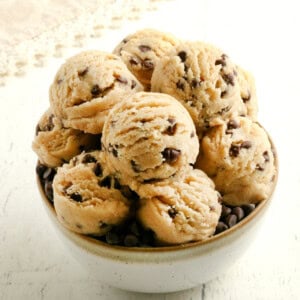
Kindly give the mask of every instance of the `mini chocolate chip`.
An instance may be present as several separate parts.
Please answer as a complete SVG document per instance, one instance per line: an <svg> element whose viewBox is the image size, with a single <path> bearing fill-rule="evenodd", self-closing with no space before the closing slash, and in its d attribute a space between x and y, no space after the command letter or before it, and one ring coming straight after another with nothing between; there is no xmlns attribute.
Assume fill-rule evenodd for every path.
<svg viewBox="0 0 300 300"><path fill-rule="evenodd" d="M260 171L264 171L264 168L259 164L257 164L255 168L256 170Z"/></svg>
<svg viewBox="0 0 300 300"><path fill-rule="evenodd" d="M222 54L221 57L224 61L225 60L229 57L225 54Z"/></svg>
<svg viewBox="0 0 300 300"><path fill-rule="evenodd" d="M117 149L113 148L112 151L113 156L117 158L118 157L118 153Z"/></svg>
<svg viewBox="0 0 300 300"><path fill-rule="evenodd" d="M93 163L97 162L96 158L90 154L88 153L83 157L82 162L84 164L89 163Z"/></svg>
<svg viewBox="0 0 300 300"><path fill-rule="evenodd" d="M47 196L48 200L51 200L49 201L53 202L53 190L52 181L46 180L45 183L44 187L46 196Z"/></svg>
<svg viewBox="0 0 300 300"><path fill-rule="evenodd" d="M124 239L124 245L127 247L133 247L138 246L139 242L138 238L135 235L131 234L127 234Z"/></svg>
<svg viewBox="0 0 300 300"><path fill-rule="evenodd" d="M132 80L131 83L131 89L134 89L135 88L137 84L135 80Z"/></svg>
<svg viewBox="0 0 300 300"><path fill-rule="evenodd" d="M245 214L244 210L240 207L234 207L232 210L232 214L236 215L237 217L237 221L239 221L244 218Z"/></svg>
<svg viewBox="0 0 300 300"><path fill-rule="evenodd" d="M227 129L231 130L232 129L236 129L240 127L240 125L237 121L233 120L230 120L227 124Z"/></svg>
<svg viewBox="0 0 300 300"><path fill-rule="evenodd" d="M39 132L41 132L42 131L38 123L35 128L35 136L37 136Z"/></svg>
<svg viewBox="0 0 300 300"><path fill-rule="evenodd" d="M142 67L145 69L150 70L154 69L154 64L150 59L146 59L142 61Z"/></svg>
<svg viewBox="0 0 300 300"><path fill-rule="evenodd" d="M265 160L265 162L269 162L270 159L268 151L264 151L263 154L263 156Z"/></svg>
<svg viewBox="0 0 300 300"><path fill-rule="evenodd" d="M95 97L99 95L101 91L98 84L96 84L92 87L91 92L91 94Z"/></svg>
<svg viewBox="0 0 300 300"><path fill-rule="evenodd" d="M228 73L229 74L222 74L222 77L227 84L229 85L229 84L233 86L234 86L234 76L232 74Z"/></svg>
<svg viewBox="0 0 300 300"><path fill-rule="evenodd" d="M224 222L220 221L219 221L216 227L215 234L217 234L222 232L228 229L228 227Z"/></svg>
<svg viewBox="0 0 300 300"><path fill-rule="evenodd" d="M95 165L93 170L94 174L98 177L103 175L103 171L101 165L99 163L95 163L97 164Z"/></svg>
<svg viewBox="0 0 300 300"><path fill-rule="evenodd" d="M229 108L231 107L227 106L223 108L218 112L218 113L222 115L223 114L229 111L231 109Z"/></svg>
<svg viewBox="0 0 300 300"><path fill-rule="evenodd" d="M141 52L147 52L151 50L151 47L146 45L139 45L138 47Z"/></svg>
<svg viewBox="0 0 300 300"><path fill-rule="evenodd" d="M225 91L222 91L220 96L221 96L222 99L227 93L226 89Z"/></svg>
<svg viewBox="0 0 300 300"><path fill-rule="evenodd" d="M128 80L124 77L118 74L114 74L115 79L119 82L123 84L127 84L128 82Z"/></svg>
<svg viewBox="0 0 300 300"><path fill-rule="evenodd" d="M138 173L141 172L140 166L133 160L131 160L130 163L132 168L134 172Z"/></svg>
<svg viewBox="0 0 300 300"><path fill-rule="evenodd" d="M98 182L98 184L102 187L112 188L111 187L111 178L110 176L106 176L105 178Z"/></svg>
<svg viewBox="0 0 300 300"><path fill-rule="evenodd" d="M192 78L191 85L192 88L198 88L196 87L200 86L201 82L199 81L195 78L193 80Z"/></svg>
<svg viewBox="0 0 300 300"><path fill-rule="evenodd" d="M171 218L174 219L175 217L178 213L177 209L173 206L172 206L168 209L168 213Z"/></svg>
<svg viewBox="0 0 300 300"><path fill-rule="evenodd" d="M137 193L129 188L128 186L121 186L121 189L120 190L122 195L128 199L131 200L135 201L139 199L139 197Z"/></svg>
<svg viewBox="0 0 300 300"><path fill-rule="evenodd" d="M227 216L231 213L231 208L224 205L222 205L221 218L225 218Z"/></svg>
<svg viewBox="0 0 300 300"><path fill-rule="evenodd" d="M181 150L176 149L172 148L165 148L163 152L162 153L163 157L166 161L168 163L172 163L176 162L181 154Z"/></svg>
<svg viewBox="0 0 300 300"><path fill-rule="evenodd" d="M184 66L184 72L187 73L189 68L185 63Z"/></svg>
<svg viewBox="0 0 300 300"><path fill-rule="evenodd" d="M129 61L130 64L133 65L138 65L139 63L138 59L135 57L131 57Z"/></svg>
<svg viewBox="0 0 300 300"><path fill-rule="evenodd" d="M190 135L191 138L195 137L195 132L193 130Z"/></svg>
<svg viewBox="0 0 300 300"><path fill-rule="evenodd" d="M64 81L62 79L58 79L56 82L58 84L60 84Z"/></svg>
<svg viewBox="0 0 300 300"><path fill-rule="evenodd" d="M173 118L168 118L168 121L170 124L163 133L170 135L174 135L176 131L177 127L177 124L175 119Z"/></svg>
<svg viewBox="0 0 300 300"><path fill-rule="evenodd" d="M215 61L215 65L222 65L222 67L226 66L226 61L223 59L218 59Z"/></svg>
<svg viewBox="0 0 300 300"><path fill-rule="evenodd" d="M176 87L181 90L182 90L183 92L184 88L185 85L183 81L179 79L176 84Z"/></svg>
<svg viewBox="0 0 300 300"><path fill-rule="evenodd" d="M89 69L87 66L84 70L78 71L78 76L82 77L86 75Z"/></svg>
<svg viewBox="0 0 300 300"><path fill-rule="evenodd" d="M83 226L81 224L77 223L76 222L76 226L78 229L82 229Z"/></svg>
<svg viewBox="0 0 300 300"><path fill-rule="evenodd" d="M82 196L77 192L73 192L75 193L70 194L70 198L75 201L78 202L82 202L83 201Z"/></svg>
<svg viewBox="0 0 300 300"><path fill-rule="evenodd" d="M243 209L246 216L248 216L255 208L255 204L244 204L246 205L242 205L242 209Z"/></svg>
<svg viewBox="0 0 300 300"><path fill-rule="evenodd" d="M226 219L226 223L228 226L230 228L236 224L237 222L237 216L233 214L229 214L226 218L225 221Z"/></svg>
<svg viewBox="0 0 300 300"><path fill-rule="evenodd" d="M252 144L251 141L246 141L242 142L243 143L239 146L242 148L248 149L251 148Z"/></svg>
<svg viewBox="0 0 300 300"><path fill-rule="evenodd" d="M187 53L184 51L180 51L178 54L178 55L183 63L184 62L186 61Z"/></svg>
<svg viewBox="0 0 300 300"><path fill-rule="evenodd" d="M237 157L239 154L240 150L240 146L235 144L232 144L229 150L229 155L232 157Z"/></svg>
<svg viewBox="0 0 300 300"><path fill-rule="evenodd" d="M114 177L114 185L113 185L115 189L121 190L119 189L121 189L121 185L118 179Z"/></svg>

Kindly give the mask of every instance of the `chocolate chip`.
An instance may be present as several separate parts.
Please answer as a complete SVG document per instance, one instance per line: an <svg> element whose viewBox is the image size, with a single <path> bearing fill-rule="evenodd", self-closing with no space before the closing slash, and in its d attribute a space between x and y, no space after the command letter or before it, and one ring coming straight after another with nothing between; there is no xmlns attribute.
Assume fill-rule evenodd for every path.
<svg viewBox="0 0 300 300"><path fill-rule="evenodd" d="M96 84L92 87L91 92L91 94L95 97L99 95L101 91L98 84Z"/></svg>
<svg viewBox="0 0 300 300"><path fill-rule="evenodd" d="M103 171L101 165L99 163L95 163L97 164L95 165L93 171L96 176L99 177L103 175Z"/></svg>
<svg viewBox="0 0 300 300"><path fill-rule="evenodd" d="M137 237L135 235L131 234L127 234L124 239L124 245L127 247L133 247L138 246L139 242Z"/></svg>
<svg viewBox="0 0 300 300"><path fill-rule="evenodd" d="M246 141L242 142L243 143L239 146L242 148L248 149L251 148L252 144L251 141Z"/></svg>
<svg viewBox="0 0 300 300"><path fill-rule="evenodd" d="M46 196L48 200L51 200L49 201L53 202L53 190L52 181L46 180L45 183L44 187Z"/></svg>
<svg viewBox="0 0 300 300"><path fill-rule="evenodd" d="M222 74L222 77L225 82L229 85L229 84L233 86L234 86L234 76L232 74L228 73L229 74Z"/></svg>
<svg viewBox="0 0 300 300"><path fill-rule="evenodd" d="M56 82L58 84L60 84L64 81L62 79L58 79Z"/></svg>
<svg viewBox="0 0 300 300"><path fill-rule="evenodd" d="M227 93L226 89L225 91L222 91L220 95L222 99Z"/></svg>
<svg viewBox="0 0 300 300"><path fill-rule="evenodd" d="M174 219L175 217L178 213L177 209L173 206L172 206L168 209L168 213L171 218Z"/></svg>
<svg viewBox="0 0 300 300"><path fill-rule="evenodd" d="M41 132L42 131L38 123L35 128L35 136L37 136L39 132Z"/></svg>
<svg viewBox="0 0 300 300"><path fill-rule="evenodd" d="M73 192L75 193L70 194L70 198L75 201L78 202L82 202L83 201L82 196L77 192Z"/></svg>
<svg viewBox="0 0 300 300"><path fill-rule="evenodd" d="M99 228L101 229L105 229L111 226L111 225L108 224L102 221L99 221Z"/></svg>
<svg viewBox="0 0 300 300"><path fill-rule="evenodd" d="M141 52L147 52L151 50L151 47L146 45L139 45L138 47Z"/></svg>
<svg viewBox="0 0 300 300"><path fill-rule="evenodd" d="M85 154L85 155L82 160L83 165L84 164L89 163L93 163L97 162L96 158L90 154Z"/></svg>
<svg viewBox="0 0 300 300"><path fill-rule="evenodd" d="M222 115L223 114L229 111L231 109L229 108L231 107L227 106L223 108L218 112L218 113Z"/></svg>
<svg viewBox="0 0 300 300"><path fill-rule="evenodd" d="M257 164L255 168L256 170L260 171L264 171L264 168L259 164Z"/></svg>
<svg viewBox="0 0 300 300"><path fill-rule="evenodd" d="M131 83L131 89L134 89L135 88L137 84L135 80L132 80Z"/></svg>
<svg viewBox="0 0 300 300"><path fill-rule="evenodd" d="M226 218L225 221L226 219L226 223L228 226L230 228L235 225L236 225L237 221L237 216L233 214L229 214Z"/></svg>
<svg viewBox="0 0 300 300"><path fill-rule="evenodd" d="M265 162L269 162L270 159L268 151L264 151L263 154L263 156L265 160Z"/></svg>
<svg viewBox="0 0 300 300"><path fill-rule="evenodd" d="M128 82L128 80L124 77L118 74L115 74L113 75L117 81L123 84L127 84Z"/></svg>
<svg viewBox="0 0 300 300"><path fill-rule="evenodd" d="M215 65L222 65L222 67L226 66L226 61L223 59L218 59L215 61Z"/></svg>
<svg viewBox="0 0 300 300"><path fill-rule="evenodd" d="M88 72L89 68L87 66L86 68L80 71L78 71L78 76L82 77L86 75Z"/></svg>
<svg viewBox="0 0 300 300"><path fill-rule="evenodd" d="M167 128L163 133L170 135L174 135L175 133L177 128L177 124L175 119L173 118L168 118L168 121L170 124Z"/></svg>
<svg viewBox="0 0 300 300"><path fill-rule="evenodd" d="M185 83L180 79L179 79L176 84L176 87L181 90L183 91L184 89Z"/></svg>
<svg viewBox="0 0 300 300"><path fill-rule="evenodd" d="M219 221L216 227L215 234L217 234L222 232L228 229L228 227L224 222L220 221Z"/></svg>
<svg viewBox="0 0 300 300"><path fill-rule="evenodd" d="M224 218L230 214L232 209L231 208L224 205L222 205L221 218Z"/></svg>
<svg viewBox="0 0 300 300"><path fill-rule="evenodd" d="M116 189L120 190L121 189L121 185L118 179L114 177L114 182L113 187Z"/></svg>
<svg viewBox="0 0 300 300"><path fill-rule="evenodd" d="M237 217L237 221L239 221L244 218L245 214L244 210L240 207L234 207L232 210L232 214L236 215Z"/></svg>
<svg viewBox="0 0 300 300"><path fill-rule="evenodd" d="M232 144L229 150L229 155L232 157L237 157L239 154L240 150L240 146L235 144Z"/></svg>
<svg viewBox="0 0 300 300"><path fill-rule="evenodd" d="M134 201L139 199L139 197L137 193L132 190L127 186L121 186L121 189L120 190L122 195L125 197L130 200L134 200Z"/></svg>
<svg viewBox="0 0 300 300"><path fill-rule="evenodd" d="M154 69L154 64L150 59L146 59L142 61L142 67L145 69L150 70Z"/></svg>
<svg viewBox="0 0 300 300"><path fill-rule="evenodd" d="M172 163L176 162L181 154L181 150L176 149L172 148L165 148L163 152L162 153L163 158L165 159L167 163Z"/></svg>
<svg viewBox="0 0 300 300"><path fill-rule="evenodd" d="M192 78L191 85L192 88L198 88L196 87L200 86L201 82L199 81L195 78L193 80Z"/></svg>
<svg viewBox="0 0 300 300"><path fill-rule="evenodd" d="M185 62L187 57L187 53L184 51L180 51L178 54L178 55L183 63L184 62Z"/></svg>
<svg viewBox="0 0 300 300"><path fill-rule="evenodd" d="M133 65L138 65L139 63L138 59L135 57L131 57L129 61L130 64Z"/></svg>
<svg viewBox="0 0 300 300"><path fill-rule="evenodd" d="M224 61L225 60L229 57L225 54L222 54L221 57Z"/></svg>
<svg viewBox="0 0 300 300"><path fill-rule="evenodd" d="M98 182L98 184L102 187L112 188L111 187L111 178L110 176L106 176L105 178Z"/></svg>
<svg viewBox="0 0 300 300"><path fill-rule="evenodd" d="M113 148L112 151L113 156L117 158L118 157L118 153L117 149Z"/></svg>
<svg viewBox="0 0 300 300"><path fill-rule="evenodd" d="M230 120L227 124L227 128L228 130L235 129L239 128L240 126L240 125L237 121L233 120Z"/></svg>
<svg viewBox="0 0 300 300"><path fill-rule="evenodd" d="M82 229L83 227L81 224L77 223L75 225L78 229Z"/></svg>
<svg viewBox="0 0 300 300"><path fill-rule="evenodd" d="M195 132L193 130L190 135L191 138L195 137Z"/></svg>
<svg viewBox="0 0 300 300"><path fill-rule="evenodd" d="M130 163L132 168L134 172L138 173L141 172L140 166L133 160L131 160Z"/></svg>
<svg viewBox="0 0 300 300"><path fill-rule="evenodd" d="M254 212L255 206L255 204L244 204L246 205L242 205L242 209L243 209L246 216L248 216L253 210Z"/></svg>

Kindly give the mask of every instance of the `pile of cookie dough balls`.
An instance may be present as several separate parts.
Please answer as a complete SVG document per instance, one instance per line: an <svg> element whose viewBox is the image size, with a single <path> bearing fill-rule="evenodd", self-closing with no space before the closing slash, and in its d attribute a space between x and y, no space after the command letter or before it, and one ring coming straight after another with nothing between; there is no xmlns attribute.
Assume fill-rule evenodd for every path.
<svg viewBox="0 0 300 300"><path fill-rule="evenodd" d="M61 224L75 232L93 236L116 245L117 234L129 226L132 234L126 235L128 246L144 246L145 234L151 232L154 246L172 245L205 240L222 230L218 227L226 212L224 208L241 212L243 206L254 206L269 197L273 187L276 170L273 149L267 134L257 121L257 100L253 76L232 61L229 56L214 46L198 41L183 41L169 34L150 29L144 29L125 37L111 53L94 50L82 52L68 59L59 69L50 87L49 95L50 105L38 123L32 147L39 159L37 171L48 198L53 202L57 217Z"/></svg>

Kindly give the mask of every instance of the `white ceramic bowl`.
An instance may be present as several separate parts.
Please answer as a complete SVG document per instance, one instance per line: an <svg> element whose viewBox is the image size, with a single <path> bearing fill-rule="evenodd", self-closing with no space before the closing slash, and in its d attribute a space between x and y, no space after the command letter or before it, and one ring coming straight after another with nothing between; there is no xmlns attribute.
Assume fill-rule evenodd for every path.
<svg viewBox="0 0 300 300"><path fill-rule="evenodd" d="M62 226L57 219L53 206L47 199L39 180L38 184L44 206L57 232L71 254L101 281L122 289L141 292L149 292L153 293L177 291L187 289L208 281L225 271L239 258L255 236L259 228L271 201L277 181L278 173L277 155L275 155L277 168L277 173L272 194L268 199L260 203L251 214L234 226L227 230L212 237L205 241L176 246L149 248L135 248L112 246L98 240L72 232Z"/></svg>

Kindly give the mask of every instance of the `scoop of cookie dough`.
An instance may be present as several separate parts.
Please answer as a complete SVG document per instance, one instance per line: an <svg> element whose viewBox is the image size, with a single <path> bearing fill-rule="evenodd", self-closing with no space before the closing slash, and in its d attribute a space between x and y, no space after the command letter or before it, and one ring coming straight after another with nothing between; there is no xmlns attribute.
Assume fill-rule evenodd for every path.
<svg viewBox="0 0 300 300"><path fill-rule="evenodd" d="M209 130L203 138L201 142L201 150L197 161L196 166L202 169L211 177L215 184L217 189L223 197L223 203L231 205L239 205L253 203L257 203L265 199L269 196L273 186L272 181L275 179L276 169L274 162L274 155L272 150L272 146L264 129L258 124L245 117L237 117L226 122Z"/></svg>
<svg viewBox="0 0 300 300"><path fill-rule="evenodd" d="M112 226L120 224L127 219L130 213L130 201L122 194L118 180L114 177L107 173L103 165L100 160L100 151L94 151L89 153L83 153L75 157L68 163L59 168L53 182L54 198L54 205L58 219L65 227L75 232L101 236L111 229Z"/></svg>
<svg viewBox="0 0 300 300"><path fill-rule="evenodd" d="M129 69L145 87L145 90L150 90L150 85L152 74L158 60L162 57L168 54L168 53L173 47L179 43L175 37L169 34L152 29L143 29L132 34L123 39L113 52L121 57Z"/></svg>
<svg viewBox="0 0 300 300"><path fill-rule="evenodd" d="M50 103L55 115L62 119L63 123L66 127L70 127L81 130L88 133L96 134L101 133L105 118L111 108L117 103L122 100L124 96L143 90L142 86L138 81L129 71L126 66L118 56L100 51L85 51L68 59L65 64L60 67L50 88Z"/></svg>
<svg viewBox="0 0 300 300"><path fill-rule="evenodd" d="M70 128L64 128L58 118L53 115L51 109L48 109L42 116L36 128L36 135L31 146L36 153L41 163L50 167L58 167L83 151L95 148L100 147L100 136L85 133L81 131Z"/></svg>
<svg viewBox="0 0 300 300"><path fill-rule="evenodd" d="M239 70L226 54L219 49L211 45L200 42L186 42L178 45L173 52L158 61L151 80L151 90L154 92L160 92L169 94L176 98L187 108L195 123L197 130L200 135L207 127L216 125L222 120L235 115L246 115L251 118L256 119L257 107L256 98L254 94L255 90L252 86L253 82L248 82L246 76L239 80L240 73ZM243 86L241 92L240 82Z"/></svg>
<svg viewBox="0 0 300 300"><path fill-rule="evenodd" d="M221 205L219 202L220 194L215 190L213 181L203 172L197 169L190 169L182 180L173 180L169 179L150 184L141 185L138 192L141 198L141 205L137 213L139 219L146 228L153 230L159 243L166 244L178 244L187 242L204 240L214 234L221 212Z"/></svg>
<svg viewBox="0 0 300 300"><path fill-rule="evenodd" d="M127 185L133 186L134 181L143 182L168 178L177 174L186 169L190 164L194 164L199 151L199 144L194 125L192 120L187 111L177 100L170 96L164 94L140 92L118 104L112 109L105 123L103 131L102 142L105 153L108 167L113 171L118 172Z"/></svg>

